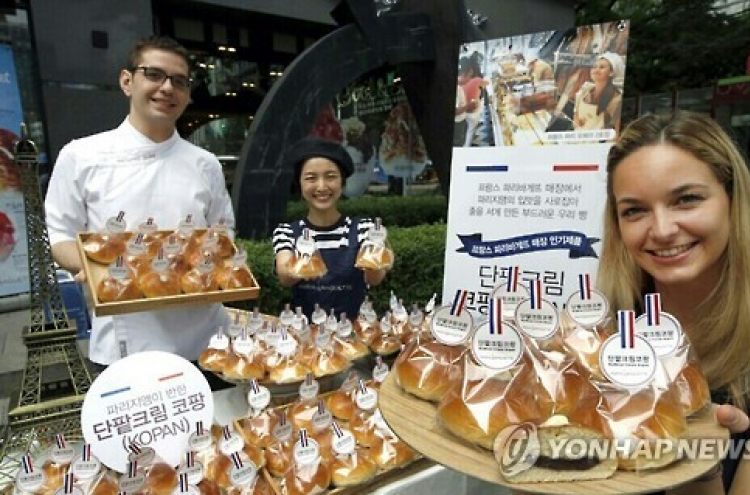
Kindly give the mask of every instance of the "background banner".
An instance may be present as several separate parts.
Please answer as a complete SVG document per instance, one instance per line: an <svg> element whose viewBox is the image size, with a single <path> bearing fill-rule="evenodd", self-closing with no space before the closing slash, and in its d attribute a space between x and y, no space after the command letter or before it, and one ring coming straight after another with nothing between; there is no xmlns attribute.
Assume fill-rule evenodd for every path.
<svg viewBox="0 0 750 495"><path fill-rule="evenodd" d="M551 31L462 45L458 72L454 144L446 246L443 303L448 304L459 291L467 290L466 309L485 316L493 288L506 283L510 269L519 268L522 285L528 288L531 280L541 280L545 298L561 308L578 288L578 274L596 275L606 192L606 155L619 130L625 68L628 22L619 21L562 32Z"/></svg>
<svg viewBox="0 0 750 495"><path fill-rule="evenodd" d="M22 117L22 109L12 50L9 45L0 43L0 296L4 296L29 292L28 255L26 235L26 225L20 177L12 157L13 145L17 141Z"/></svg>

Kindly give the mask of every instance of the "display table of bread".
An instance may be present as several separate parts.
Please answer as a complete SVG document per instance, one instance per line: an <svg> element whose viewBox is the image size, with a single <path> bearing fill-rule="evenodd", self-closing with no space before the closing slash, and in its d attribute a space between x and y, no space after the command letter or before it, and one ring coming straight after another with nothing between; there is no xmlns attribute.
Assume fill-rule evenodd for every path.
<svg viewBox="0 0 750 495"><path fill-rule="evenodd" d="M154 225L147 223L136 231L111 231L78 233L78 244L94 311L99 316L167 308L175 305L200 304L254 299L258 297L260 288L248 266L245 253L239 251L225 228L193 228L189 225L171 231L148 229Z"/></svg>
<svg viewBox="0 0 750 495"><path fill-rule="evenodd" d="M652 327L652 314L636 319L632 311L618 311L618 331L607 330L601 319L584 325L575 313L560 313L547 301L515 300L514 312L503 312L503 294L492 299L487 321L475 326L456 304L452 305L440 308L433 317L433 334L421 334L407 345L394 364L394 369L382 386L379 406L386 422L399 437L428 458L463 473L524 492L558 494L597 493L649 493L685 483L712 469L721 457L689 454L699 444L690 439L705 439L715 447L725 445L729 432L716 423L706 381L677 322L670 315L660 312L661 322ZM601 307L607 313L606 304L569 302L571 308Z"/></svg>

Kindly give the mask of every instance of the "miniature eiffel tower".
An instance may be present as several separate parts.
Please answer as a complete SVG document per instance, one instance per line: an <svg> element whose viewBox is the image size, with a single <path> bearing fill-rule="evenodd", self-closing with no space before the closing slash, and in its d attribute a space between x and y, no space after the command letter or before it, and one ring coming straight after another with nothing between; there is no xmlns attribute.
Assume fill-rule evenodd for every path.
<svg viewBox="0 0 750 495"><path fill-rule="evenodd" d="M25 443L41 440L47 441L59 432L67 437L80 437L80 416L83 400L91 384L91 379L76 341L77 334L75 321L68 319L51 254L38 178L38 166L37 149L33 142L26 138L25 127L22 123L22 136L14 148L15 162L19 169L23 190L27 233L30 288L30 323L23 331L23 339L27 349L27 361L17 405L9 413L9 436L3 443L1 450L7 452L15 448L26 449ZM50 374L69 379L70 389L64 394L52 394L45 390Z"/></svg>

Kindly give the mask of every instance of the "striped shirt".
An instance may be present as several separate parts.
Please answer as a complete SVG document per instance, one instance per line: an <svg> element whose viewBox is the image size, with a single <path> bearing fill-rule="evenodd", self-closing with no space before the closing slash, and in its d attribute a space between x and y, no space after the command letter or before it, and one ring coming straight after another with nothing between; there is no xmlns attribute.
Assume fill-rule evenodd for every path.
<svg viewBox="0 0 750 495"><path fill-rule="evenodd" d="M300 232L305 228L308 228L318 250L349 248L349 234L353 220L350 216L343 216L334 225L327 227L319 227L309 223L305 218L294 222ZM296 240L291 223L281 223L274 229L272 240L275 255L284 250L294 250ZM369 230L374 227L374 222L369 218L361 218L358 223L358 244L357 249L367 237Z"/></svg>

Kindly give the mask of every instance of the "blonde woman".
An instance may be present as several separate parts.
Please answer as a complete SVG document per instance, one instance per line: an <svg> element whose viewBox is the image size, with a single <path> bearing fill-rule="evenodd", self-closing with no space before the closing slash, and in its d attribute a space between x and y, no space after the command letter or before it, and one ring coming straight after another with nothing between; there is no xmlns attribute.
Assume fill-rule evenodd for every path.
<svg viewBox="0 0 750 495"><path fill-rule="evenodd" d="M750 401L750 176L745 161L731 139L713 119L699 114L682 112L670 117L646 116L630 123L609 152L607 195L603 244L597 282L599 289L609 298L612 308L639 310L645 293L658 292L661 296L663 309L678 319L696 350L711 387L714 402L722 404L717 411L717 420L732 430L734 442L743 442L749 437L747 412ZM750 494L750 462L735 458L727 458L707 475L670 493L733 494Z"/></svg>

